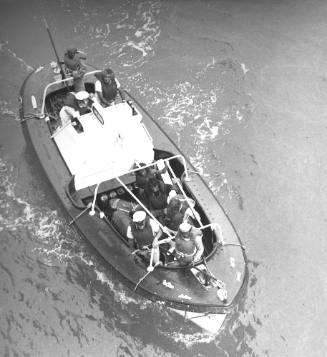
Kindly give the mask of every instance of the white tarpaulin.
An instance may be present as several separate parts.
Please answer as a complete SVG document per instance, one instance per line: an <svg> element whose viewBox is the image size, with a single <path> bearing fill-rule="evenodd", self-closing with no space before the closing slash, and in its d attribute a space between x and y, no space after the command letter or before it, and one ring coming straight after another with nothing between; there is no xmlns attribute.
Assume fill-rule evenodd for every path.
<svg viewBox="0 0 327 357"><path fill-rule="evenodd" d="M130 107L127 103L120 103L103 109L98 103L96 107L104 119L104 125L91 113L81 116L80 121L84 129L83 133L77 133L73 126L69 125L55 135L54 139L70 171L75 177L75 186L77 190L122 175L131 170L134 162L143 162L147 164L151 163L154 158L153 145L150 137L141 122L141 115L132 116L132 111Z"/></svg>

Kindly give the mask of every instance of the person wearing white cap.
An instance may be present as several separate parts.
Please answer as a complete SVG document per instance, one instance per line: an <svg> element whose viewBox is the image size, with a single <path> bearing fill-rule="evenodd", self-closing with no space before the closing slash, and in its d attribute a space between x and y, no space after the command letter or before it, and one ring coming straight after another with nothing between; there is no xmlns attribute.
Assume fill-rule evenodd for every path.
<svg viewBox="0 0 327 357"><path fill-rule="evenodd" d="M177 261L181 265L187 265L198 262L201 258L204 251L204 247L202 241L202 231L186 222L180 224L177 234L175 238L175 253Z"/></svg>
<svg viewBox="0 0 327 357"><path fill-rule="evenodd" d="M85 114L90 112L90 108L91 104L89 93L85 91L80 91L76 93L69 93L64 101L64 105L60 111L59 115L60 115L61 122L62 126L64 126L74 119L78 120L81 115ZM74 124L74 120L72 123Z"/></svg>
<svg viewBox="0 0 327 357"><path fill-rule="evenodd" d="M159 225L153 219L148 217L145 211L136 211L133 215L132 223L127 229L127 237L129 240L129 244L132 249L134 249L136 244L138 249L143 250L147 256L151 251L151 245L153 252L153 264L158 264L160 255L158 241L162 235L162 231Z"/></svg>

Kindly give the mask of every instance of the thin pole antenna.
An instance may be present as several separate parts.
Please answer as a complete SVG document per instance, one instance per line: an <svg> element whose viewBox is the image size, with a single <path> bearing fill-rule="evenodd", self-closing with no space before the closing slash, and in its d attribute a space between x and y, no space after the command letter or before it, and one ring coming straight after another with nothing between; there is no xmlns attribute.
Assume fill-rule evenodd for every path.
<svg viewBox="0 0 327 357"><path fill-rule="evenodd" d="M62 67L62 65L59 58L54 42L52 36L47 22L45 18L44 19L44 23L49 36L50 41L52 46L54 50L58 65L59 66L62 79L66 79L66 77Z"/></svg>

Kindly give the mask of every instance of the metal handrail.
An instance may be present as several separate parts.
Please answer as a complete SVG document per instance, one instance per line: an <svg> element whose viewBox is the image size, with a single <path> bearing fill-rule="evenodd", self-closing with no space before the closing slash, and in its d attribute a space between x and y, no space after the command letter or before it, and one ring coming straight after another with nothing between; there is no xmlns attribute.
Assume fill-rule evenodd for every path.
<svg viewBox="0 0 327 357"><path fill-rule="evenodd" d="M129 174L131 174L142 169L156 165L159 160L157 160L157 161L151 163L144 166L138 167L134 169L128 171L120 175L121 176ZM166 159L160 159L160 160L167 161L168 161L175 158L180 158L183 160L184 172L186 172L186 176L188 176L187 173L186 162L185 158L181 155L176 155ZM98 171L94 172L93 172L88 175L82 177L86 178L93 175L102 173L106 171L106 169ZM106 180L110 180L116 178L116 176L114 176L109 178Z"/></svg>
<svg viewBox="0 0 327 357"><path fill-rule="evenodd" d="M202 230L210 227L213 231L214 228L218 228L219 234L219 240L222 245L224 245L225 242L224 239L222 231L222 229L219 223L215 222L213 222L211 223L197 228Z"/></svg>
<svg viewBox="0 0 327 357"><path fill-rule="evenodd" d="M190 200L187 196L182 186L176 176L174 172L171 167L169 162L167 162L167 165L170 171L174 178L176 183L181 191L184 197L185 198L188 205L192 212L194 217L197 221L199 224L201 228L202 226L202 222L198 218L197 212L195 210L192 206L190 202Z"/></svg>
<svg viewBox="0 0 327 357"><path fill-rule="evenodd" d="M73 77L68 77L70 78L62 79L61 79L57 81L49 83L45 88L43 94L42 104L41 111L41 115L45 115L44 111L45 107L45 101L48 90L50 87L58 84L63 83L70 81L74 79ZM100 70L94 70L96 71L92 71L85 74L84 77L100 72L102 71Z"/></svg>

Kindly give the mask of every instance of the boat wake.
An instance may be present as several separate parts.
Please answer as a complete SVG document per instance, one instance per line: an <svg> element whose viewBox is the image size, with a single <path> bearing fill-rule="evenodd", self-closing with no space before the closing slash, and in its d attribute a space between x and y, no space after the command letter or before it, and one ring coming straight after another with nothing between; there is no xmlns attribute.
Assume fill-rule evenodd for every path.
<svg viewBox="0 0 327 357"><path fill-rule="evenodd" d="M73 28L76 35L80 36L81 40L89 37L90 41L87 41L91 44L83 50L92 55L93 61L95 59L104 66L112 66L115 59L125 67L132 67L134 68L142 66L148 58L154 56L154 47L160 35L160 29L157 18L160 12L160 1L147 1L138 3L118 4L114 5L108 13L108 6L101 10L101 6L79 9L82 11L81 21ZM100 46L106 50L100 54L98 48ZM76 18L76 9L74 9L74 18ZM96 23L92 23L96 17Z"/></svg>
<svg viewBox="0 0 327 357"><path fill-rule="evenodd" d="M9 56L12 59L16 60L25 70L30 71L34 69L29 65L12 50L8 47L8 41L0 43L0 51L1 55Z"/></svg>
<svg viewBox="0 0 327 357"><path fill-rule="evenodd" d="M18 122L21 120L17 111L16 113L12 108L13 106L9 103L6 101L1 99L0 102L0 112L1 118L8 119L6 118L12 119Z"/></svg>
<svg viewBox="0 0 327 357"><path fill-rule="evenodd" d="M251 97L246 93L242 83L239 83L239 76L243 71L242 67L238 62L226 61L218 61L213 58L197 72L192 81L185 81L165 87L150 83L149 79L138 73L129 79L140 94L146 98L149 111L158 117L161 124L181 149L188 154L191 162L195 167L198 173L202 175L215 195L226 194L229 199L237 198L241 208L243 204L239 192L229 181L227 172L223 171L225 164L219 150L223 138L230 135L234 127L246 123L254 108ZM239 95L232 94L235 88ZM237 71L237 75L232 74ZM234 82L230 83L232 78ZM186 136L188 140L184 140Z"/></svg>
<svg viewBox="0 0 327 357"><path fill-rule="evenodd" d="M1 173L0 178L0 217L1 225L0 230L6 230L12 232L27 231L29 239L36 243L33 250L39 252L48 265L51 259L55 259L64 262L71 258L71 246L68 246L68 237L72 235L73 231L67 227L66 223L58 216L58 212L45 207L39 207L30 203L23 198L18 196L15 191L16 185L16 169L11 165L7 163L4 159L0 158L0 169Z"/></svg>

